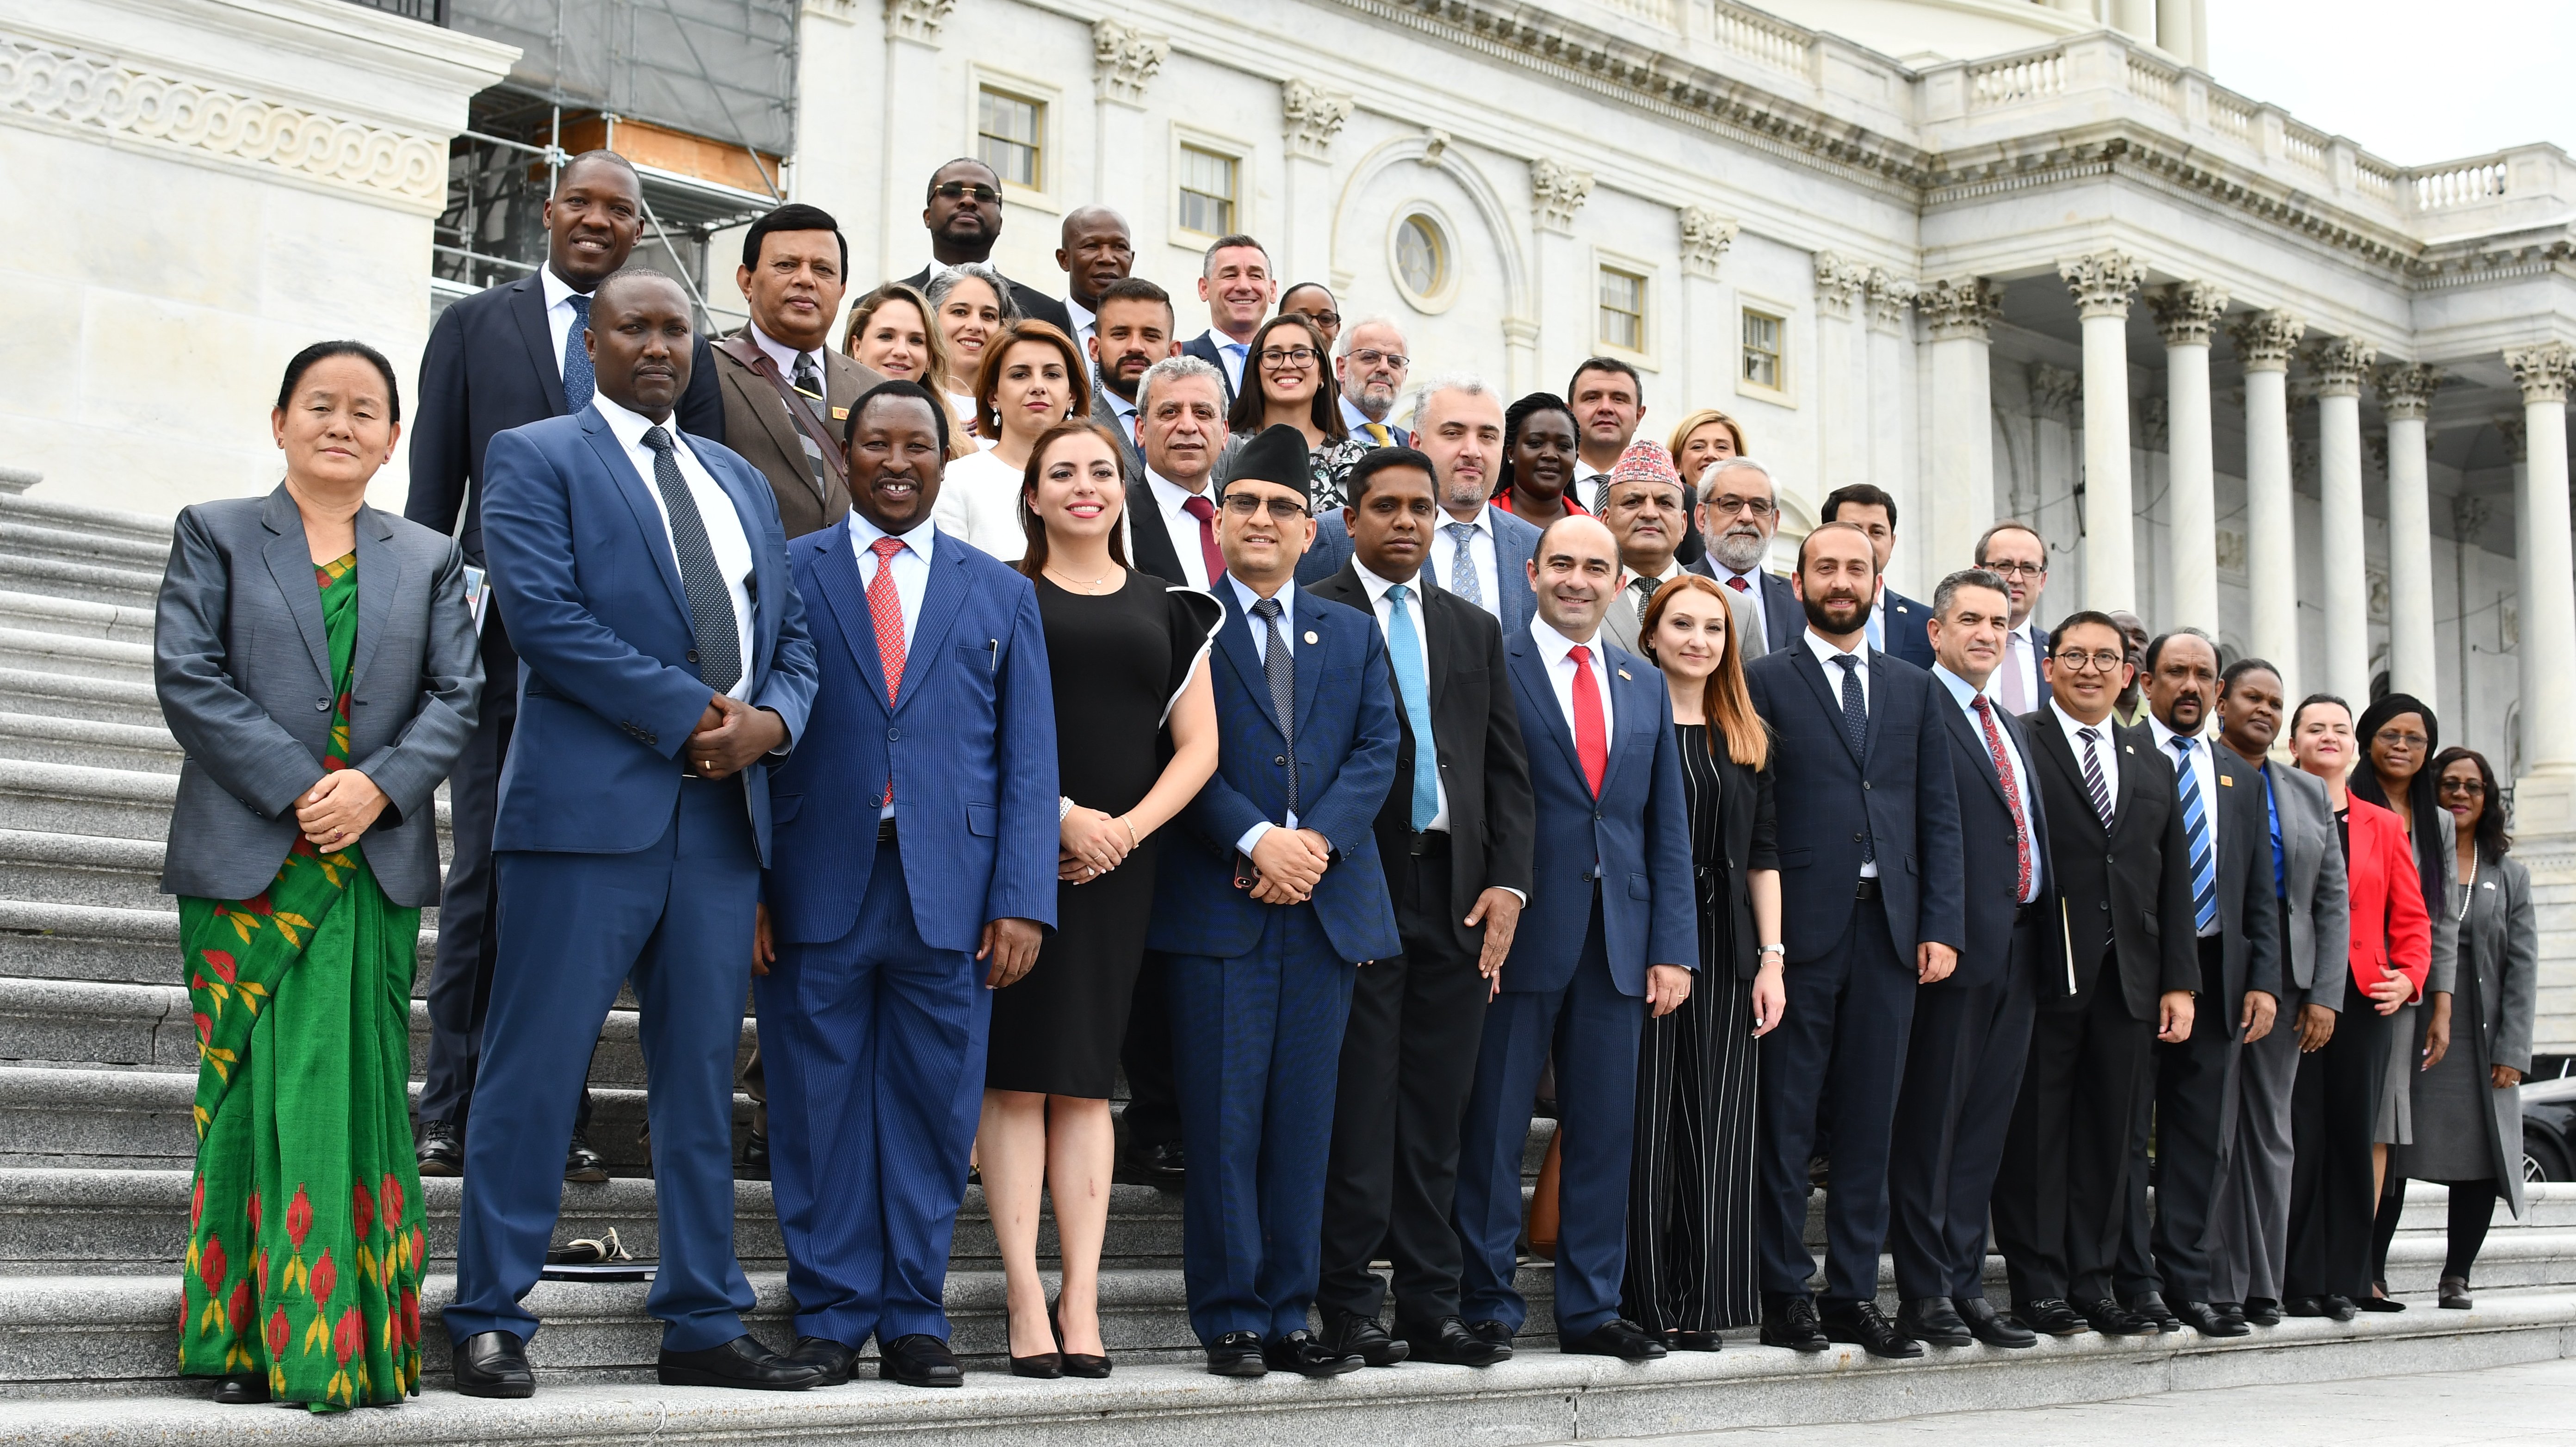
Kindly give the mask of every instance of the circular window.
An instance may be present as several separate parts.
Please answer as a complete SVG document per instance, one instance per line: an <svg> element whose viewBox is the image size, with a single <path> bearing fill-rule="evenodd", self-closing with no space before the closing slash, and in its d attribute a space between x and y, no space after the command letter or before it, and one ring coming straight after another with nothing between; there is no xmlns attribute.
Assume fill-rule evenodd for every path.
<svg viewBox="0 0 2576 1447"><path fill-rule="evenodd" d="M1399 215L1391 234L1391 266L1396 280L1407 301L1418 310L1435 311L1445 307L1451 296L1454 269L1449 239L1441 220L1426 210L1416 209Z"/></svg>

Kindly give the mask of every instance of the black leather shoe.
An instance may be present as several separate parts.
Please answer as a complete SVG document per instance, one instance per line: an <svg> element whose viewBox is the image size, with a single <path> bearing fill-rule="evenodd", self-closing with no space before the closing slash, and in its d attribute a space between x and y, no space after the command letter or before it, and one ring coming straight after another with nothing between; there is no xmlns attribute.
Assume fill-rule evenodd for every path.
<svg viewBox="0 0 2576 1447"><path fill-rule="evenodd" d="M2223 1319L2237 1326L2249 1326L2243 1304L2234 1302L2212 1302L2211 1306Z"/></svg>
<svg viewBox="0 0 2576 1447"><path fill-rule="evenodd" d="M457 1391L466 1396L508 1399L532 1397L535 1379L526 1359L522 1340L512 1333L496 1330L476 1334L452 1345L452 1367Z"/></svg>
<svg viewBox="0 0 2576 1447"><path fill-rule="evenodd" d="M2330 1294L2319 1299L2323 1314L2338 1322L2348 1323L2354 1319L2358 1310L2353 1299L2339 1295Z"/></svg>
<svg viewBox="0 0 2576 1447"><path fill-rule="evenodd" d="M1667 1355L1667 1349L1659 1335L1647 1332L1637 1324L1623 1319L1615 1318L1581 1336L1560 1341L1559 1353L1617 1357L1631 1362L1661 1359Z"/></svg>
<svg viewBox="0 0 2576 1447"><path fill-rule="evenodd" d="M1508 1332L1504 1333L1501 1342L1489 1340L1467 1326L1459 1316L1445 1317L1430 1334L1410 1334L1405 1338L1413 1360L1478 1368L1486 1368L1510 1359L1512 1355Z"/></svg>
<svg viewBox="0 0 2576 1447"><path fill-rule="evenodd" d="M1214 1375L1243 1378L1257 1378L1266 1375L1268 1368L1259 1334L1248 1331L1224 1333L1206 1349L1208 1372Z"/></svg>
<svg viewBox="0 0 2576 1447"><path fill-rule="evenodd" d="M2017 1304L2012 1318L2038 1334L2065 1337L2083 1333L2089 1329L2086 1322L2065 1299L2048 1298Z"/></svg>
<svg viewBox="0 0 2576 1447"><path fill-rule="evenodd" d="M1930 1297L1902 1301L1895 1324L1898 1330L1911 1339L1931 1346L1962 1347L1974 1344L1976 1340L1949 1297Z"/></svg>
<svg viewBox="0 0 2576 1447"><path fill-rule="evenodd" d="M1788 1295L1766 1304L1759 1340L1765 1345L1785 1348L1804 1353L1827 1351L1831 1343L1821 1326L1813 1300L1805 1295Z"/></svg>
<svg viewBox="0 0 2576 1447"><path fill-rule="evenodd" d="M463 1135L452 1123L441 1120L422 1121L416 1152L419 1175L426 1177L456 1177L462 1174Z"/></svg>
<svg viewBox="0 0 2576 1447"><path fill-rule="evenodd" d="M2469 1310L2474 1308L2474 1302L2467 1279L2463 1277L2446 1275L2440 1278L2438 1286L2438 1309Z"/></svg>
<svg viewBox="0 0 2576 1447"><path fill-rule="evenodd" d="M1167 1193L1177 1193L1183 1189L1185 1182L1186 1159L1183 1145L1178 1141L1169 1141L1128 1152L1128 1165L1139 1181Z"/></svg>
<svg viewBox="0 0 2576 1447"><path fill-rule="evenodd" d="M1268 1367L1312 1377L1327 1377L1359 1370L1365 1363L1363 1357L1327 1345L1310 1331L1301 1328L1282 1337L1265 1341L1262 1347L1263 1360Z"/></svg>
<svg viewBox="0 0 2576 1447"><path fill-rule="evenodd" d="M2173 1333L2181 1331L2184 1324L2156 1290L2134 1294L2122 1303L2130 1314L2153 1325L2159 1333Z"/></svg>
<svg viewBox="0 0 2576 1447"><path fill-rule="evenodd" d="M2204 1337L2229 1338L2251 1335L2251 1328L2240 1321L2233 1320L2224 1312L2209 1303L2184 1301L2173 1308L2180 1321Z"/></svg>
<svg viewBox="0 0 2576 1447"><path fill-rule="evenodd" d="M212 1398L214 1403L224 1405L264 1404L271 1400L268 1379L264 1374L241 1374L221 1377Z"/></svg>
<svg viewBox="0 0 2576 1447"><path fill-rule="evenodd" d="M2282 1303L2270 1298L2250 1297L2243 1305L2243 1317L2252 1326L2273 1327L2279 1325L2283 1317Z"/></svg>
<svg viewBox="0 0 2576 1447"><path fill-rule="evenodd" d="M741 1164L744 1177L750 1179L768 1179L770 1167L770 1154L768 1138L764 1132L756 1129L747 1133Z"/></svg>
<svg viewBox="0 0 2576 1447"><path fill-rule="evenodd" d="M1680 1329L1666 1334L1666 1344L1670 1350L1706 1353L1714 1353L1723 1349L1723 1337L1715 1331Z"/></svg>
<svg viewBox="0 0 2576 1447"><path fill-rule="evenodd" d="M963 1386L963 1371L946 1342L934 1336L916 1333L900 1337L884 1347L879 1370L880 1378L916 1387L935 1388L953 1388Z"/></svg>
<svg viewBox="0 0 2576 1447"><path fill-rule="evenodd" d="M2095 1332L2109 1336L2137 1336L2159 1334L2161 1329L2152 1322L2129 1311L2114 1298L2104 1297L2081 1304L2079 1308L2085 1320Z"/></svg>
<svg viewBox="0 0 2576 1447"><path fill-rule="evenodd" d="M1914 1359L1924 1355L1923 1344L1912 1339L1884 1314L1874 1302L1834 1303L1821 1313L1824 1331L1829 1341L1861 1345L1869 1355L1887 1359Z"/></svg>
<svg viewBox="0 0 2576 1447"><path fill-rule="evenodd" d="M576 1128L571 1137L565 1160L563 1177L566 1182L590 1184L605 1183L609 1178L604 1158L588 1144L584 1132Z"/></svg>
<svg viewBox="0 0 2576 1447"><path fill-rule="evenodd" d="M828 1338L799 1336L786 1356L786 1360L815 1368L820 1374L815 1386L835 1386L845 1384L850 1380L857 1353L855 1349Z"/></svg>
<svg viewBox="0 0 2576 1447"><path fill-rule="evenodd" d="M1510 1348L1517 1330L1494 1319L1485 1319L1467 1323L1467 1330L1481 1340L1494 1345Z"/></svg>
<svg viewBox="0 0 2576 1447"><path fill-rule="evenodd" d="M718 1346L696 1351L661 1350L656 1366L660 1384L776 1391L799 1391L818 1385L824 1373L817 1366L784 1357L747 1333Z"/></svg>
<svg viewBox="0 0 2576 1447"><path fill-rule="evenodd" d="M1983 1297L1955 1299L1955 1308L1966 1326L1976 1340L1990 1346L2007 1349L2025 1349L2037 1345L2037 1333L2021 1323L2001 1314Z"/></svg>
<svg viewBox="0 0 2576 1447"><path fill-rule="evenodd" d="M1406 1361L1411 1353L1409 1345L1390 1336L1376 1318L1356 1315L1337 1315L1335 1319L1328 1320L1323 1340L1332 1349L1344 1355L1359 1355L1368 1367L1392 1367Z"/></svg>

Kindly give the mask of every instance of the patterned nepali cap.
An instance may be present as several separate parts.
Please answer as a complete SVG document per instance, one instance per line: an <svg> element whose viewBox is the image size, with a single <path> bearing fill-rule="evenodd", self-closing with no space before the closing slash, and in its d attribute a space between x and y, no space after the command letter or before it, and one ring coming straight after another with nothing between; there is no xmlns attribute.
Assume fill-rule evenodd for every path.
<svg viewBox="0 0 2576 1447"><path fill-rule="evenodd" d="M1658 482L1686 492L1674 461L1664 446L1652 441L1641 440L1632 443L1620 456L1609 475L1609 486L1614 489L1621 483L1632 481Z"/></svg>

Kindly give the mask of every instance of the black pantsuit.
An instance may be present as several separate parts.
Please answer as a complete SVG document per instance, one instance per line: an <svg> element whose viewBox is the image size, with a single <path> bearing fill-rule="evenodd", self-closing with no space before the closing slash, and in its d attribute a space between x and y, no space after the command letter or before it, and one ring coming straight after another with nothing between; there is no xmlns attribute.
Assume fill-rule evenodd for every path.
<svg viewBox="0 0 2576 1447"><path fill-rule="evenodd" d="M2302 1056L2292 1100L2293 1164L2290 1213L2290 1246L2284 1285L2285 1300L2333 1294L2358 1301L2372 1294L2369 1270L2376 1198L2371 1143L2387 1067L2392 1024L2359 989L2351 989L2327 1045Z"/></svg>
<svg viewBox="0 0 2576 1447"><path fill-rule="evenodd" d="M2111 1296L2125 1211L2132 1127L2138 1100L2150 1078L2155 1026L2135 1018L2115 987L2107 960L2099 987L2077 998L2044 1002L2037 1014L2022 1086L2008 1131L2004 1160L1992 1207L1995 1239L2005 1255L2015 1303L2062 1299L2090 1301Z"/></svg>

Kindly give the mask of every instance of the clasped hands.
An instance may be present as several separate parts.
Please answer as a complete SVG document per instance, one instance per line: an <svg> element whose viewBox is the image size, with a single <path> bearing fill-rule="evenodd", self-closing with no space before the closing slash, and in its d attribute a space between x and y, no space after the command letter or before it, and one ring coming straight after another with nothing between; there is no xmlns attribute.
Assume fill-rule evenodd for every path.
<svg viewBox="0 0 2576 1447"><path fill-rule="evenodd" d="M684 769L698 777L712 780L726 778L782 747L788 739L783 720L773 711L754 707L723 694L713 695L681 752Z"/></svg>
<svg viewBox="0 0 2576 1447"><path fill-rule="evenodd" d="M364 773L353 768L328 772L296 801L295 810L298 829L315 848L324 852L337 852L352 847L388 805L387 795Z"/></svg>
<svg viewBox="0 0 2576 1447"><path fill-rule="evenodd" d="M1258 875L1248 886L1252 900L1266 904L1294 904L1306 901L1331 862L1332 845L1326 838L1312 829L1273 827L1263 831L1249 855Z"/></svg>
<svg viewBox="0 0 2576 1447"><path fill-rule="evenodd" d="M1140 842L1131 823L1124 818L1078 805L1067 811L1060 822L1059 881L1078 885L1092 881L1118 867Z"/></svg>

